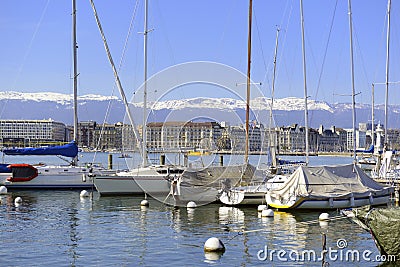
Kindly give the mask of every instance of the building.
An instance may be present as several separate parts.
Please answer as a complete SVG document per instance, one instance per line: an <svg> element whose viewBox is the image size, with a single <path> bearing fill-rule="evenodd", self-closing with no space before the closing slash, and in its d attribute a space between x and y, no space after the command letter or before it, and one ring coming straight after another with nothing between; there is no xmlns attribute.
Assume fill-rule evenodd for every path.
<svg viewBox="0 0 400 267"><path fill-rule="evenodd" d="M48 119L49 120L0 120L0 139L2 146L11 146L30 147L54 144L59 144L70 141L69 137L68 137L65 124Z"/></svg>
<svg viewBox="0 0 400 267"><path fill-rule="evenodd" d="M90 150L104 150L111 151L109 150L124 151L133 151L137 144L132 127L130 125L120 122L113 124L103 123L105 124L99 124L93 121L89 121L87 122L80 122L78 125L78 145L81 147L86 148Z"/></svg>
<svg viewBox="0 0 400 267"><path fill-rule="evenodd" d="M293 124L293 125L286 127L280 127L279 132L279 151L282 152L304 152L305 150L305 128L301 127L297 124Z"/></svg>
<svg viewBox="0 0 400 267"><path fill-rule="evenodd" d="M339 135L336 131L335 127L333 125L331 129L324 129L323 125L320 125L318 132L318 148L317 150L321 152L332 151L338 151L340 150L339 139Z"/></svg>
<svg viewBox="0 0 400 267"><path fill-rule="evenodd" d="M213 150L217 149L217 144L222 137L224 130L218 122L194 122L190 121L188 122L153 122L147 124L147 146L150 151L166 150L169 151L192 150L196 149ZM140 132L142 132L140 128Z"/></svg>

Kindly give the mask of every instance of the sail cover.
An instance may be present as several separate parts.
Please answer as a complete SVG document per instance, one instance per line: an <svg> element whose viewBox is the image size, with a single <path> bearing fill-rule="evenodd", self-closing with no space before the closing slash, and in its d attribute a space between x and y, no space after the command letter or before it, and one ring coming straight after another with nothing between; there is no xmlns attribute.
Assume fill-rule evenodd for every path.
<svg viewBox="0 0 400 267"><path fill-rule="evenodd" d="M70 157L72 158L77 156L78 152L78 147L75 141L73 141L65 145L57 146L52 146L36 148L27 148L7 149L3 150L3 153L7 155L57 155L61 156Z"/></svg>

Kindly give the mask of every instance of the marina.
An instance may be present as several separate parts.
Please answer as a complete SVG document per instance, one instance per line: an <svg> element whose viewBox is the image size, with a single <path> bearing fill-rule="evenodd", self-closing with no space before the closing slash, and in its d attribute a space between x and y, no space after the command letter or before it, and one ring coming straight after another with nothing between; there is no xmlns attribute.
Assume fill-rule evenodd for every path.
<svg viewBox="0 0 400 267"><path fill-rule="evenodd" d="M389 84L397 84L389 79L389 56L391 0L387 4L386 18L386 83L372 83L372 118L356 118L356 83L359 61L353 62L353 16L351 0L338 6L338 12L348 14L349 62L335 63L328 76L322 75L328 50L338 1L331 11L331 24L322 63L317 61L311 48L317 43L306 41L306 32L315 34L316 23L305 24L302 0L296 5L286 3L281 20L284 37L278 37L282 26L276 26L272 76L264 54L266 33L259 32L269 19L259 13L265 3L249 0L247 10L242 3L230 10L235 19L225 24L219 49L233 48L229 63L200 56L200 47L190 46L178 50L180 55L189 51L197 57L183 60L178 56L171 64L164 64L163 45L158 37L167 33L157 1L136 1L121 55L110 52L121 39L115 20L102 16L105 5L100 3L98 12L93 0L83 8L80 41L91 33L84 18L93 12L93 25L100 35L108 62L94 60L95 45L82 42L83 60L83 67L90 61L97 81L102 76L95 65L110 65L114 84L110 101L106 106L104 98L96 96L94 83L87 83L78 70L77 12L76 0L72 0L72 38L71 101L64 100L57 105L72 105L65 110L73 111L73 126L52 120L0 120L2 155L0 178L0 203L1 229L0 266L9 266L259 266L397 266L400 260L398 233L390 234L399 228L399 197L400 161L397 156L398 144L396 129L388 130L394 123L388 120L388 100ZM318 93L343 93L348 86L345 78L335 85L328 78L334 71L337 77L345 77L344 65L350 65L351 89L351 100L341 118L333 118L341 108L317 99ZM78 120L78 83L80 92L90 89L90 97L108 108L102 122ZM385 84L384 131L374 116L374 85ZM307 79L306 58L311 56L319 73L317 86L315 76ZM290 51L295 43L300 46L299 38L285 37L294 35L301 37L302 65ZM295 18L302 28L292 32L291 9L301 11ZM346 41L343 34L345 17L340 16L340 44ZM173 39L181 40L170 48L178 48L187 36L180 34ZM129 36L138 28L142 30L139 41ZM217 11L217 17L224 17L227 3L219 4L224 12ZM330 130L320 124L316 129L316 117L325 124L332 123ZM174 26L183 30L191 18ZM119 121L110 118L113 109L117 110ZM288 62L296 68L290 69L277 66ZM194 29L195 36L211 37ZM304 88L304 97L299 98L301 82ZM168 22L190 13L186 10ZM121 105L119 109L112 105L112 98ZM310 7L307 2L305 15L308 19ZM132 98L128 101L123 82ZM284 102L275 99L277 95L286 97ZM90 113L81 105L80 114ZM289 117L293 124L287 125L284 117ZM130 65L142 57L142 64ZM105 82L100 86L110 89L111 85ZM247 47L243 33L247 27ZM243 45L233 49L241 38ZM290 112L288 116L280 113L281 109ZM334 50L336 58L339 47L336 43ZM317 115L315 109L322 109L324 113ZM290 90L295 75L295 88ZM232 40L230 31L238 37ZM48 12L46 4L42 17ZM330 102L336 100L324 95ZM131 56L133 46L137 52ZM207 43L204 38L197 43Z"/></svg>

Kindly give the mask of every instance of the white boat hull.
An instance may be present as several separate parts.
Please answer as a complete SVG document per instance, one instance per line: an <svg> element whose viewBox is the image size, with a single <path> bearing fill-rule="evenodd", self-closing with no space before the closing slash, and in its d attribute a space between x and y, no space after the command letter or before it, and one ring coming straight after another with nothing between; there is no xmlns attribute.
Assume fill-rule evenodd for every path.
<svg viewBox="0 0 400 267"><path fill-rule="evenodd" d="M89 168L77 166L76 167L70 166L33 166L38 170L38 175L31 180L27 181L10 181L9 177L12 177L12 173L0 175L0 185L4 185L9 189L17 189L21 190L26 189L89 189L94 188L92 176L98 172L89 172Z"/></svg>
<svg viewBox="0 0 400 267"><path fill-rule="evenodd" d="M146 193L150 195L166 195L170 192L171 182L176 174L182 173L183 169L178 167L158 166L149 166L147 167L139 168L117 173L112 175L99 175L94 178L94 183L97 190L101 195L119 195L128 194L133 195Z"/></svg>
<svg viewBox="0 0 400 267"><path fill-rule="evenodd" d="M390 200L390 193L385 194L381 195L370 197L372 196L367 196L355 198L350 197L348 198L329 198L319 199L305 198L299 197L293 198L286 203L282 203L282 202L278 200L273 198L268 194L266 194L266 201L269 206L280 209L342 209L359 207L369 205L373 206L386 205Z"/></svg>
<svg viewBox="0 0 400 267"><path fill-rule="evenodd" d="M133 195L147 193L151 195L152 194L168 193L170 189L170 182L166 180L164 176L160 177L156 176L131 176L127 174L126 176L118 175L111 175L99 176L95 177L94 183L97 190L101 195Z"/></svg>
<svg viewBox="0 0 400 267"><path fill-rule="evenodd" d="M219 199L223 203L227 205L259 205L266 204L265 194L270 190L280 187L283 183L283 182L287 180L287 176L281 175L277 175L266 182L258 185L253 185L247 186L235 187L226 191L222 192L222 193Z"/></svg>

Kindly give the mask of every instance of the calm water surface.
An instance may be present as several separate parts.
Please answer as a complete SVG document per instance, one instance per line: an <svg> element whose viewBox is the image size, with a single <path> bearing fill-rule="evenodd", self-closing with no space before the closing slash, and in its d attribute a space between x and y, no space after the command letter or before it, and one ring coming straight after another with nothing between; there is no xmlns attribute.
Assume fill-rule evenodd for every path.
<svg viewBox="0 0 400 267"><path fill-rule="evenodd" d="M275 218L263 218L259 217L256 207L226 207L220 204L212 204L191 210L166 206L150 198L150 206L146 208L140 207L141 197L126 196L122 197L101 197L95 191L90 198L80 198L79 191L18 191L1 197L0 212L0 240L0 266L155 266L291 266L295 265L314 266L321 266L321 261L291 261L288 254L292 252L315 251L318 258L322 248L321 233L327 233L327 249L338 250L337 259L327 259L331 266L378 266L377 262L365 261L361 256L364 251L371 251L370 257L373 261L378 253L370 234L346 219L331 221L327 226L321 226L316 220L321 212L275 212ZM203 248L205 241L212 236L220 238L227 248L222 256L205 254ZM349 250L357 250L360 254L360 260L353 262L340 259L340 252L344 253ZM286 252L279 260L277 254L263 260L272 250L282 250ZM336 246L339 239L345 240L347 246L341 250ZM15 205L14 200L19 195L23 200L22 205ZM242 230L261 230L265 230L238 234ZM330 211L331 216L337 216L336 211Z"/></svg>

